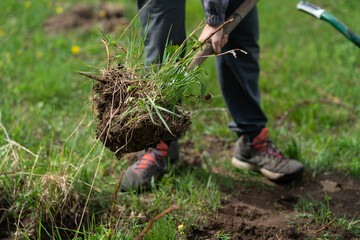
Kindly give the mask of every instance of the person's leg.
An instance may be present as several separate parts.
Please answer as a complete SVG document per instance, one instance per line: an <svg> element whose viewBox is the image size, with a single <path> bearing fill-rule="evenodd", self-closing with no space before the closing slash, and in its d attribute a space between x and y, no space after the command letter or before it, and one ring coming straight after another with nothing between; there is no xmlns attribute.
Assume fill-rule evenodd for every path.
<svg viewBox="0 0 360 240"><path fill-rule="evenodd" d="M145 45L146 55L146 64L149 65L152 63L160 63L162 59L164 50L166 43L173 45L180 45L186 39L185 26L185 0L152 0L147 6L148 0L138 0L138 10L141 10L139 17L143 29L143 33L147 32L146 35Z"/></svg>
<svg viewBox="0 0 360 240"><path fill-rule="evenodd" d="M153 0L146 6L147 0L138 0L138 9L141 10L139 17L141 23L143 27L143 33L146 34L145 46L146 56L146 65L148 66L153 63L161 63L166 44L170 45L181 45L186 38L185 31L185 0ZM146 187L152 178L157 178L167 171L169 162L172 163L176 162L179 156L179 152L178 137L167 141L162 141L154 148L147 149L139 158L137 162L128 167L124 175L121 185L121 190L138 190L143 187Z"/></svg>
<svg viewBox="0 0 360 240"><path fill-rule="evenodd" d="M154 63L161 63L166 45L181 45L186 38L185 25L185 0L174 0L170 1L164 0L141 0L137 0L137 5L139 13L139 19L143 29L143 34L146 34L145 44L146 62L147 66ZM174 140L178 140L179 136L172 139L163 141L169 145Z"/></svg>
<svg viewBox="0 0 360 240"><path fill-rule="evenodd" d="M260 106L259 74L260 70L259 63L259 47L258 42L259 36L258 15L257 10L255 7L233 31L229 36L229 40L223 49L223 52L236 49L247 51L247 55L240 51L236 51L236 58L231 53L216 57L216 63L217 71L220 87L222 91L225 102L229 110L233 120L229 125L230 129L234 131L239 135L246 134L255 137L267 123L267 118ZM242 1L230 1L227 11L227 17L239 6Z"/></svg>
<svg viewBox="0 0 360 240"><path fill-rule="evenodd" d="M260 106L259 74L260 70L259 63L259 47L258 43L259 35L258 17L257 8L254 8L234 30L229 36L229 41L222 51L224 52L236 49L245 50L247 54L236 51L237 55L235 58L232 54L226 54L216 58L216 62L218 77L223 96L233 120L229 125L230 129L236 132L239 137L235 145L234 157L232 161L233 166L240 168L258 171L271 180L278 181L290 181L302 175L304 168L302 164L295 160L287 158L274 146L268 135L268 130L265 126L267 122L267 118ZM239 5L243 0L235 0L230 2L227 12L228 17Z"/></svg>

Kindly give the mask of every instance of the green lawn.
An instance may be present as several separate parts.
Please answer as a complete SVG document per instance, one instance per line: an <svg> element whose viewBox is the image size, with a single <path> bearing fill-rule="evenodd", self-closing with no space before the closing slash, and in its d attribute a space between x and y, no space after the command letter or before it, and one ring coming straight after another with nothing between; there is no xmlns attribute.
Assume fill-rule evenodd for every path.
<svg viewBox="0 0 360 240"><path fill-rule="evenodd" d="M88 31L76 30L54 35L45 33L43 29L44 21L51 16L69 10L78 0L58 1L37 0L33 1L2 0L0 4L0 135L0 208L7 208L1 215L18 224L16 236L35 236L36 231L39 235L68 239L49 224L57 225L59 215L70 216L75 213L84 222L78 232L85 233L86 239L105 239L109 233L108 220L114 193L120 174L129 164L125 161L119 161L95 139L96 118L91 103L92 81L78 75L77 71L90 72L96 67L106 67L106 52L101 41L102 36L96 25ZM296 10L297 1L263 0L258 3L260 23L262 105L269 118L270 135L284 152L304 163L307 168L319 172L339 170L360 179L360 116L359 109L360 87L360 52L358 48L328 24ZM179 225L189 226L200 213L214 211L220 204L219 180L206 168L183 167L181 171L173 168L150 192L142 195L120 193L113 223L118 234L112 239L134 239L146 225L140 218L130 218L131 214L154 216L172 205L180 205L182 209L165 217L154 226L160 229L146 234L145 239L170 239L185 238L183 231L178 229ZM226 128L229 118L218 87L214 65L214 58L209 58L203 66L204 72L201 78L210 93L214 96L211 104L193 105L190 110L195 111L208 106L193 119L193 130L185 136L184 140L192 139L199 151L206 149L206 143L202 139L204 135L216 135L231 144L237 137ZM357 0L340 1L330 0L318 0L313 3L321 6L341 20L360 35L360 5ZM187 33L191 32L204 17L199 0L188 0L187 5ZM136 14L135 2L123 1L128 21ZM240 178L256 179L260 176L247 172L236 174ZM119 27L116 33L110 34L112 39L117 40L125 27ZM228 168L228 164L212 159L219 167ZM70 224L75 233L79 225ZM79 47L79 54L74 48Z"/></svg>

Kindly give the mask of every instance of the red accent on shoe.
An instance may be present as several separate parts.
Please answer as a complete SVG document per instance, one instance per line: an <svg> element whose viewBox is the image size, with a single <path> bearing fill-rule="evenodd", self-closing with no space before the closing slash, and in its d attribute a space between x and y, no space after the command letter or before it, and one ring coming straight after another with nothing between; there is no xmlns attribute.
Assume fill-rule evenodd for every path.
<svg viewBox="0 0 360 240"><path fill-rule="evenodd" d="M253 139L252 143L256 143L263 142L260 144L256 144L252 146L255 149L262 148L266 149L267 144L269 143L265 142L262 141L266 141L264 140L268 139L268 128L263 128L259 134ZM260 151L262 150L260 149L259 149Z"/></svg>
<svg viewBox="0 0 360 240"><path fill-rule="evenodd" d="M159 141L161 142L157 144L156 149L166 158L168 157L169 153L169 146L165 143L163 141Z"/></svg>
<svg viewBox="0 0 360 240"><path fill-rule="evenodd" d="M148 168L150 163L153 164L155 164L155 158L159 157L162 158L167 158L169 154L169 146L165 143L162 141L161 140L159 144L158 142L154 152L154 149L148 149L141 158L138 163L136 172L139 173L145 169ZM158 155L161 154L161 156ZM157 150L157 154L156 152Z"/></svg>
<svg viewBox="0 0 360 240"><path fill-rule="evenodd" d="M147 153L145 153L139 161L140 161L138 165L139 168L138 169L136 172L138 173L142 171L139 169L146 169L148 166L148 164L145 164L149 161L153 163L155 162L155 161L154 157L150 154L149 153L153 152L151 151L153 150L147 150L152 152Z"/></svg>
<svg viewBox="0 0 360 240"><path fill-rule="evenodd" d="M263 128L259 134L253 139L252 143L255 143L252 147L257 150L266 154L273 155L275 154L273 153L277 153L278 154L274 157L278 158L285 159L282 153L275 149L270 145L269 146L269 141L265 141L268 140L268 128ZM258 143L260 144L255 144Z"/></svg>
<svg viewBox="0 0 360 240"><path fill-rule="evenodd" d="M263 128L259 134L254 138L252 142L254 143L262 141L267 139L268 137L268 128Z"/></svg>

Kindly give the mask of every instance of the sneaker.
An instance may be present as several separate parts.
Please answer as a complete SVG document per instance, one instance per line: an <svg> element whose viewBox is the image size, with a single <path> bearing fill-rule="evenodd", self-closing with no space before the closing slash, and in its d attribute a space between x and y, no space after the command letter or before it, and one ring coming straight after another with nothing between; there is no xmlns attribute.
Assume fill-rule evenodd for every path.
<svg viewBox="0 0 360 240"><path fill-rule="evenodd" d="M290 182L301 176L304 171L304 166L299 162L293 159L286 158L276 147L272 141L268 138L268 128L263 128L258 136L254 137L252 143L247 135L242 135L237 141L235 147L234 156L232 160L232 166L243 169L248 169L261 172L265 177L273 181L284 182Z"/></svg>
<svg viewBox="0 0 360 240"><path fill-rule="evenodd" d="M178 140L170 141L170 146L162 141L154 148L150 148L146 151L139 157L138 161L133 164L126 170L121 183L121 190L125 191L133 189L134 190L138 190L142 187L146 187L150 181L152 177L158 178L168 171L168 158L171 163L175 163L179 156L179 149Z"/></svg>

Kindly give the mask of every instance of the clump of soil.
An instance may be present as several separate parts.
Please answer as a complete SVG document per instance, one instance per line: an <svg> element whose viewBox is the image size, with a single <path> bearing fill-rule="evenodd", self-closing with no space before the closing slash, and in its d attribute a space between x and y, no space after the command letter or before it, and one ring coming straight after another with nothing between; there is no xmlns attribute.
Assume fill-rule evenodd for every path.
<svg viewBox="0 0 360 240"><path fill-rule="evenodd" d="M98 120L96 136L101 140L108 149L115 153L119 159L125 153L136 152L156 144L161 140L166 140L174 137L180 135L191 128L190 113L183 111L178 105L174 108L161 98L155 100L157 105L174 112L162 111L156 111L150 104L145 107L147 96L158 96L151 86L151 82L145 76L139 76L136 72L120 67L114 67L104 73L102 77L94 84L93 90L96 94L95 100Z"/></svg>
<svg viewBox="0 0 360 240"><path fill-rule="evenodd" d="M91 5L83 3L75 5L69 10L61 14L53 16L47 20L44 24L44 28L45 32L52 34L56 34L67 31L75 29L80 29L84 31L88 31L93 25L99 26L103 31L108 33L113 32L121 25L127 25L128 23L124 16L125 11L123 7L115 4L105 3Z"/></svg>

